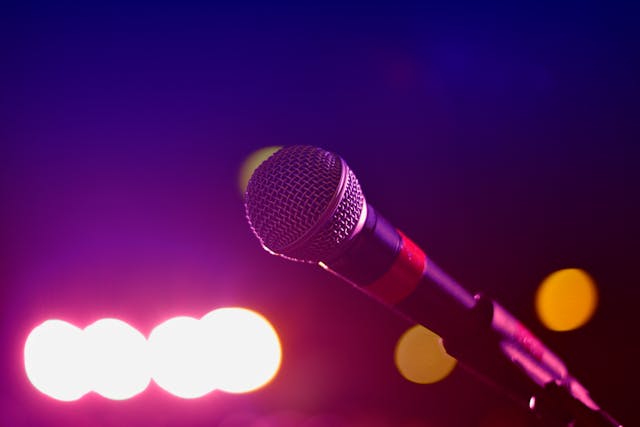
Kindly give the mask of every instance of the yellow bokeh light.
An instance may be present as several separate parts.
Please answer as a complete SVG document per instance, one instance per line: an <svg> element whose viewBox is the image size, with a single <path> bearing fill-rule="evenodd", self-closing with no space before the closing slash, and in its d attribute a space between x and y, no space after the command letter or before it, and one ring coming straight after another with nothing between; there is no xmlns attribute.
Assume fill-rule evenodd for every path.
<svg viewBox="0 0 640 427"><path fill-rule="evenodd" d="M282 146L269 146L255 151L250 154L241 165L239 173L238 181L239 189L243 195L245 191L249 180L255 169L265 160L278 150L282 148Z"/></svg>
<svg viewBox="0 0 640 427"><path fill-rule="evenodd" d="M538 316L542 323L548 328L555 331L567 331L576 329L587 323L594 313L598 302L598 296L597 287L593 279L584 271L575 267L554 272L544 279L537 291L535 299L535 308Z"/></svg>
<svg viewBox="0 0 640 427"><path fill-rule="evenodd" d="M430 384L440 381L449 375L456 365L456 359L447 354L442 344L441 338L431 331L420 325L416 325L407 330L400 338L397 343L395 351L395 363L397 368L403 377L412 382L420 384Z"/></svg>

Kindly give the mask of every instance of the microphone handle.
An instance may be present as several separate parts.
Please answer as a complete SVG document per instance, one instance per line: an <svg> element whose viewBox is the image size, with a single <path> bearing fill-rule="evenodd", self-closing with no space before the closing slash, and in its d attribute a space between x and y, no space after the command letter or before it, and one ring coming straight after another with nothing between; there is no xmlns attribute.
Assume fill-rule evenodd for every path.
<svg viewBox="0 0 640 427"><path fill-rule="evenodd" d="M621 426L609 416L591 417L585 422L579 420L587 414L604 414L590 397L586 389L570 375L563 361L547 348L538 338L501 306L487 297L470 293L429 259L420 248L367 204L367 216L363 226L348 247L337 257L319 265L392 309L407 320L427 327L442 337L448 352L459 360L462 365L488 383L499 388L521 404L525 403L539 415L560 420L562 426L575 421L574 426L602 427ZM577 403L572 405L549 405L553 400L547 391L544 398L531 398L542 390L555 389L552 384L566 391L564 401ZM533 389L531 381L540 387Z"/></svg>

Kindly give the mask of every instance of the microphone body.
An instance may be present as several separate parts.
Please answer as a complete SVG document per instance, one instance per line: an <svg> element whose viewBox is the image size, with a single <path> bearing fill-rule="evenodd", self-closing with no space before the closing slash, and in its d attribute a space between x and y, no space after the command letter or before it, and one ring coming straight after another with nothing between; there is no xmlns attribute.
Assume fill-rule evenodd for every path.
<svg viewBox="0 0 640 427"><path fill-rule="evenodd" d="M590 397L586 389L570 375L564 363L523 325L496 302L483 295L470 293L440 268L412 241L400 231L396 229L368 203L364 226L345 249L334 259L319 263L321 267L348 282L371 297L392 308L396 313L414 323L421 324L440 335L448 352L485 379L510 393L532 394L536 391L514 375L514 365L537 385L543 388L550 384L556 384L569 390L571 396L593 411L600 412L600 408ZM506 366L496 359L505 356L512 364ZM542 412L548 412L548 407L530 408ZM543 399L537 399L537 405L542 406ZM606 423L593 425L619 425Z"/></svg>
<svg viewBox="0 0 640 427"><path fill-rule="evenodd" d="M390 307L402 317L431 329L442 337L447 350L462 363L489 382L519 394L528 394L530 408L539 414L552 413L555 419L577 427L620 426L593 401L584 387L570 375L564 363L524 326L497 303L482 295L473 295L442 270L413 242L378 213L364 198L357 179L344 160L334 154L315 147L295 146L281 149L257 168L249 182L245 196L247 217L254 233L268 252L290 259L317 264ZM534 393L529 381L524 382L521 373L539 387Z"/></svg>

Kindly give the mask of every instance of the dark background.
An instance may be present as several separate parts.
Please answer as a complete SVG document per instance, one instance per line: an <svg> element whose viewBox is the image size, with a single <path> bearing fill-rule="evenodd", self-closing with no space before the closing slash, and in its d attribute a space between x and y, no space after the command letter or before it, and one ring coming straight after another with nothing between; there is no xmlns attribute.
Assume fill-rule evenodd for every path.
<svg viewBox="0 0 640 427"><path fill-rule="evenodd" d="M225 5L192 3L63 5L25 3L4 6L0 19L0 171L1 421L2 426L233 426L515 426L528 424L509 402L459 368L442 383L424 387L404 381L393 366L393 347L407 325L381 306L318 269L281 260L263 253L247 226L236 178L241 164L253 150L269 145L314 144L341 154L357 174L368 200L467 288L487 291L526 323L561 356L598 401L626 425L637 425L637 296L639 186L637 125L640 111L640 12L633 2L488 4L484 2L368 5ZM215 394L191 401L171 397L154 385L133 399L117 403L92 394L70 404L51 400L29 385L22 366L22 347L29 330L47 318L61 318L82 327L104 316L124 319L146 334L158 323L174 315L201 316L216 307L243 305L262 312L280 332L284 354L282 369L273 383L252 395ZM536 320L532 300L538 284L549 273L568 266L586 269L599 285L600 303L593 320L580 330L564 333L547 332Z"/></svg>

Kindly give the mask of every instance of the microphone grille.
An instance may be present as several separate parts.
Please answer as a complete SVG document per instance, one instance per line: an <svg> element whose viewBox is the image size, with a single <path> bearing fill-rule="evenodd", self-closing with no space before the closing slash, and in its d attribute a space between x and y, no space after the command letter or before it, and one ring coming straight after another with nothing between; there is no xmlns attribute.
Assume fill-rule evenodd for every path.
<svg viewBox="0 0 640 427"><path fill-rule="evenodd" d="M354 233L363 215L365 201L359 184L354 174L340 157L333 153L311 146L290 146L277 151L257 168L249 181L245 195L245 207L247 218L254 233L267 250L295 260L311 262L325 261L337 255Z"/></svg>

